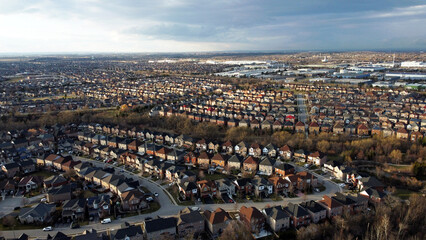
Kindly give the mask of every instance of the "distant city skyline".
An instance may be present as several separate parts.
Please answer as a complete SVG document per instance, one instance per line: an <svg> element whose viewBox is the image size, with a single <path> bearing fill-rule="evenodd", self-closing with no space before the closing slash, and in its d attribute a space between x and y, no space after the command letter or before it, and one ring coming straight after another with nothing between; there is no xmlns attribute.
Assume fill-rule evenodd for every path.
<svg viewBox="0 0 426 240"><path fill-rule="evenodd" d="M14 1L0 0L0 55L11 53L89 53L186 52L225 51L275 51L308 50L331 51L370 50L426 50L426 3L421 0L378 0L374 1L366 0L349 1L327 0L319 1L315 0L295 1L280 0L272 1L234 0L201 1L193 0L159 0L155 1L115 0L66 0L62 1L40 0L18 0Z"/></svg>

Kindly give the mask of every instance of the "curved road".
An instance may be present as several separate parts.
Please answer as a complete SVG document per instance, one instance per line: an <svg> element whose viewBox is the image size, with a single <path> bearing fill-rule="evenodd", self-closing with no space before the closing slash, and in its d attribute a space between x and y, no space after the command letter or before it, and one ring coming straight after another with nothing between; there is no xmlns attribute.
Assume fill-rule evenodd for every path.
<svg viewBox="0 0 426 240"><path fill-rule="evenodd" d="M134 216L122 219L118 219L109 224L104 224L96 223L87 225L77 229L71 229L68 227L54 228L54 231L48 232L43 232L42 229L7 231L2 231L0 235L5 237L6 239L19 237L22 233L26 233L31 238L43 238L47 237L47 234L53 235L60 231L68 235L77 235L88 229L95 229L99 232L110 231L121 228L121 223L128 222L132 224L140 224L147 217L154 218L158 216L168 216L175 215L182 209L186 207L178 205L174 202L174 199L169 197L167 191L163 191L164 188L160 185L139 175L134 174L125 170L121 172L122 168L116 167L116 174L124 174L126 177L139 178L143 186L152 192L156 192L160 195L156 198L162 207L160 209L152 213ZM253 207L261 209L268 205L272 206L277 205L286 205L289 203L299 203L304 201L315 200L313 201L321 200L323 195L332 195L336 192L341 192L342 190L338 185L317 174L313 173L318 178L319 183L325 184L326 190L322 192L295 198L285 198L281 201L266 200L262 202L252 202L229 204L200 204L194 205L204 210L214 210L220 207L228 211L232 211L239 210L242 206ZM106 165L111 167L112 165L97 161L79 157L74 158L78 160L91 162L96 166L102 167ZM307 169L294 165L299 172Z"/></svg>

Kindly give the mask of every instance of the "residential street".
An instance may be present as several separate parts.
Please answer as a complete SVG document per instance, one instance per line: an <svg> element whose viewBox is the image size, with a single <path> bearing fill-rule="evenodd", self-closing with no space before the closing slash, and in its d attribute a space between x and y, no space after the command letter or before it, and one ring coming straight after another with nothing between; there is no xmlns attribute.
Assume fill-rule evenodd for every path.
<svg viewBox="0 0 426 240"><path fill-rule="evenodd" d="M297 99L298 112L298 117L299 121L300 121L306 124L308 119L308 114L306 105L305 100L306 102L305 96L301 94L297 94L299 95L296 95Z"/></svg>

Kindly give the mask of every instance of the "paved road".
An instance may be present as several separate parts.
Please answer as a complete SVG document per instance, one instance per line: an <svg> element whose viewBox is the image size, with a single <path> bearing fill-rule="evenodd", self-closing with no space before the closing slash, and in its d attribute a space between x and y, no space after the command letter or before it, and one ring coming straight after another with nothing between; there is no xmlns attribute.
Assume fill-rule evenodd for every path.
<svg viewBox="0 0 426 240"><path fill-rule="evenodd" d="M306 100L304 95L300 94L299 94L297 95L296 95L298 110L298 120L304 123L305 123L305 132L307 138L308 136L308 127L307 122L309 118L309 116L306 105Z"/></svg>
<svg viewBox="0 0 426 240"><path fill-rule="evenodd" d="M48 234L53 235L58 231L72 235L80 234L87 229L95 229L99 232L121 228L122 223L127 222L134 224L141 223L146 217L169 216L177 214L182 209L186 207L177 205L165 194L160 185L135 174L126 171L120 172L121 168L116 168L116 174L125 174L127 177L140 178L141 184L152 192L156 192L159 194L158 201L162 207L158 211L151 213L115 220L109 224L103 224L97 223L84 226L78 229L71 229L68 227L56 228L51 232L43 232L42 229L11 231L6 231L0 232L0 235L6 238L14 238L19 236L23 233L25 233L32 238L45 238ZM227 211L232 211L240 209L242 206L255 207L261 209L268 205L272 206L277 205L286 205L289 203L298 203L311 200L321 200L323 195L334 195L335 192L341 191L341 188L336 184L328 180L322 176L314 173L319 179L319 182L325 185L326 190L322 192L295 198L286 198L281 201L266 200L263 202L252 202L229 204L201 204L195 205L203 210L214 210L219 207L224 209ZM90 161L96 166L102 167L106 164L104 163L79 157L76 157L77 160L86 161ZM305 168L295 165L297 171L302 171L306 170Z"/></svg>
<svg viewBox="0 0 426 240"><path fill-rule="evenodd" d="M300 94L299 94L295 96L297 97L296 98L298 109L298 117L299 121L306 123L307 123L308 118L308 114L306 104L306 100L304 95Z"/></svg>

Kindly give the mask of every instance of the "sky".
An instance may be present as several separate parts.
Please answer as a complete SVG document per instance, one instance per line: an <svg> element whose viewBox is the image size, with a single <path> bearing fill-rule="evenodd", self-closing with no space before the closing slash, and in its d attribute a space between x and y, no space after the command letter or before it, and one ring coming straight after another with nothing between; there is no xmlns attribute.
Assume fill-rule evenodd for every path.
<svg viewBox="0 0 426 240"><path fill-rule="evenodd" d="M52 0L0 0L0 53L39 53L106 52L110 53L129 52L193 52L216 51L275 51L298 50L340 51L353 50L426 50L426 0L238 0Z"/></svg>

